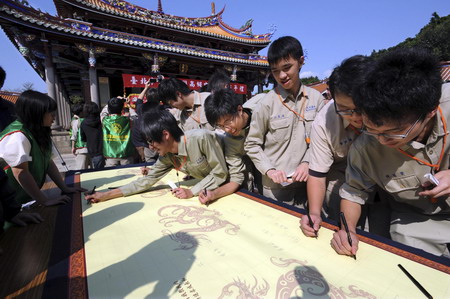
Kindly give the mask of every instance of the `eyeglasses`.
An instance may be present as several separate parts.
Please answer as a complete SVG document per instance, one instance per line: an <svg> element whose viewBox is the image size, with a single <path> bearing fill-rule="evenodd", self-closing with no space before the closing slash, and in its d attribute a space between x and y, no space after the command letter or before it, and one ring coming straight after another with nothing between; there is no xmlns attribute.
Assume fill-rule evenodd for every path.
<svg viewBox="0 0 450 299"><path fill-rule="evenodd" d="M148 145L153 146L154 141L152 140L146 140Z"/></svg>
<svg viewBox="0 0 450 299"><path fill-rule="evenodd" d="M365 134L376 137L380 137L381 136L387 139L403 139L407 138L407 137L417 124L420 120L422 120L423 115L421 115L407 131L403 134L393 134L377 133L369 132L365 126L363 126L362 131Z"/></svg>
<svg viewBox="0 0 450 299"><path fill-rule="evenodd" d="M337 101L334 101L335 112L339 115L344 116L349 116L354 114L352 113L356 113L361 114L361 112L357 109L340 110L339 111L336 102Z"/></svg>
<svg viewBox="0 0 450 299"><path fill-rule="evenodd" d="M227 120L225 120L223 124L216 124L215 127L219 129L224 130L227 128L227 129L231 129L231 126L234 120L235 120L235 116L233 116L233 117Z"/></svg>

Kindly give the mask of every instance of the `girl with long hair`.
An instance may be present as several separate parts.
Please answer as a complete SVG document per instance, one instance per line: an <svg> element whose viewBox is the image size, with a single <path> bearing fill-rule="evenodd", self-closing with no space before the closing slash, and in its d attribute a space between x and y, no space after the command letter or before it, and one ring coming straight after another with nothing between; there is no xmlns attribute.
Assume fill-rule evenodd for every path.
<svg viewBox="0 0 450 299"><path fill-rule="evenodd" d="M17 191L16 200L22 203L24 203L34 199L40 204L47 206L60 204L64 204L70 201L70 197L65 195L49 198L40 190L44 183L47 175L51 178L64 194L86 191L81 188L68 187L64 182L56 166L51 157L52 155L51 126L55 118L55 113L57 108L57 104L52 98L45 94L31 90L27 90L20 95L15 106L17 120L12 123L0 133L0 157L6 163L3 168L9 177L9 184Z"/></svg>

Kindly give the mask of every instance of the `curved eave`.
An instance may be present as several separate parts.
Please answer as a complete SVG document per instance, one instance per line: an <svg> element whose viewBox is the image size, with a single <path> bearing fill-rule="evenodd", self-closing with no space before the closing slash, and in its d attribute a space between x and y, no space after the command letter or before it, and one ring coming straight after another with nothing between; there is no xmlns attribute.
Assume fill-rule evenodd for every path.
<svg viewBox="0 0 450 299"><path fill-rule="evenodd" d="M270 43L270 39L264 39L248 38L237 36L231 36L220 34L214 33L206 30L207 26L203 27L192 27L169 23L149 18L134 15L106 7L96 5L96 4L82 0L73 0L93 9L99 12L108 13L106 14L117 16L131 20L143 22L149 24L165 27L173 29L205 35L210 36L215 38L224 39L247 44L254 45L259 45L266 46ZM72 1L60 0L66 3L72 5L76 6ZM215 15L220 17L220 15L224 10ZM80 6L76 7L84 8ZM198 30L202 28L204 30Z"/></svg>
<svg viewBox="0 0 450 299"><path fill-rule="evenodd" d="M19 23L25 26L35 28L33 29L49 32L58 33L67 37L78 39L87 39L104 43L124 46L129 48L144 49L150 49L153 51L165 53L172 53L178 56L183 56L218 62L227 62L233 64L248 66L264 67L268 67L268 62L264 57L257 55L248 55L255 57L254 59L245 59L229 57L235 55L245 56L246 55L236 53L192 46L164 41L131 34L125 35L123 33L108 30L106 31L100 28L92 27L91 30L96 30L114 34L122 35L122 37L113 37L77 29L70 27L43 21L43 20L34 18L33 16L25 15L5 5L0 7L0 11L11 17L7 19L14 23ZM123 37L128 37L142 40L141 41L128 39ZM221 54L212 54L207 52L217 52ZM260 59L255 59L257 56Z"/></svg>

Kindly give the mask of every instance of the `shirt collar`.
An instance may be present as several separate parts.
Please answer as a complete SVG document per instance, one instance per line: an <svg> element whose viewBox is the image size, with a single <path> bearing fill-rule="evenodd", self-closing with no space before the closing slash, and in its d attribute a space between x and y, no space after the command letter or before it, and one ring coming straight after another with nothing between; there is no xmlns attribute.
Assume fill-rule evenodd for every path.
<svg viewBox="0 0 450 299"><path fill-rule="evenodd" d="M194 95L194 106L197 105L202 105L201 98L201 94L199 92L195 91L193 91Z"/></svg>
<svg viewBox="0 0 450 299"><path fill-rule="evenodd" d="M296 97L295 97L286 90L283 88L279 86L277 86L277 89L284 102L285 102L288 100L295 101L295 100L303 97L307 98L308 97L305 89L305 86L302 84Z"/></svg>

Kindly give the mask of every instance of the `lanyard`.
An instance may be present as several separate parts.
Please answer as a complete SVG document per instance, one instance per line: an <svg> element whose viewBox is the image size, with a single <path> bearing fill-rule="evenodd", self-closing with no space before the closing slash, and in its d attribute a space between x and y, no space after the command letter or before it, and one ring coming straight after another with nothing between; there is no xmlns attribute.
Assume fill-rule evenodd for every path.
<svg viewBox="0 0 450 299"><path fill-rule="evenodd" d="M447 133L447 124L442 111L441 107L439 105L438 109L441 116L441 120L443 125L444 134L442 147L440 156L437 164L432 164L413 156L406 152L400 149L398 149L399 152L413 159L421 164L429 166L436 169L435 170L435 171L439 171L440 165L442 161L444 154L445 147L446 143Z"/></svg>
<svg viewBox="0 0 450 299"><path fill-rule="evenodd" d="M292 109L286 104L278 91L277 87L276 90L276 92L281 103L284 106L301 120L302 120L305 124L306 120L303 115L299 114L299 113ZM305 142L308 144L310 144L310 139L309 132L307 132L306 127L305 125ZM306 100L303 103L301 108L300 111L303 112L306 104ZM306 98L306 96L304 97Z"/></svg>
<svg viewBox="0 0 450 299"><path fill-rule="evenodd" d="M201 119L200 121L201 111L201 106L199 106L197 110L198 111L197 113L197 117L196 119L193 115L193 113L191 113L190 117L200 125L201 125Z"/></svg>
<svg viewBox="0 0 450 299"><path fill-rule="evenodd" d="M292 109L286 104L278 91L277 87L276 90L276 92L281 103L284 106L290 111L293 113L302 120L305 121L305 120L304 116L300 114ZM306 101L302 104L300 111L303 112Z"/></svg>

